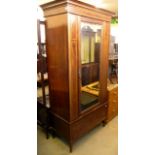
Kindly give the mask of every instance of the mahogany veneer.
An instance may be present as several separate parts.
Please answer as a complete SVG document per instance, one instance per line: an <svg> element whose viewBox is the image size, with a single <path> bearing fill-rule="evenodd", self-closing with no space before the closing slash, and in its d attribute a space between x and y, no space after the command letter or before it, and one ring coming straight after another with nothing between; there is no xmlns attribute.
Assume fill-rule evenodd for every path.
<svg viewBox="0 0 155 155"><path fill-rule="evenodd" d="M55 129L56 133L64 137L68 142L70 146L70 151L72 151L72 144L79 138L93 128L106 119L107 107L107 86L108 64L109 39L110 33L110 23L111 17L113 13L102 9L98 9L91 5L86 4L82 2L70 0L58 0L40 6L43 8L46 19L47 29L46 31L47 49L48 73L49 77L49 86L51 97L51 121L52 125ZM79 96L81 75L78 73L81 71L80 58L80 25L82 21L87 22L101 24L103 27L101 45L100 64L99 69L100 67L99 79L100 77L100 90L99 103L94 105L87 109L83 111L80 110ZM98 75L96 70L94 74L94 79ZM89 70L93 70L95 66Z"/></svg>

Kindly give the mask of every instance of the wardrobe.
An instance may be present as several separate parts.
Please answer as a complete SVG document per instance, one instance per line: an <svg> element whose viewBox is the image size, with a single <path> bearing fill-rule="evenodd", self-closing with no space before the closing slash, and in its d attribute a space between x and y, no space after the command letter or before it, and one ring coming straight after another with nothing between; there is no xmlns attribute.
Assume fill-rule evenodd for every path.
<svg viewBox="0 0 155 155"><path fill-rule="evenodd" d="M108 105L107 83L108 69L108 58L110 34L110 24L113 13L109 11L97 8L91 5L75 0L59 0L47 3L41 6L44 11L44 13L46 20L46 37L48 70L49 86L49 90L51 95L50 106L50 116L51 124L57 134L65 138L70 147L70 151L72 151L72 146L79 138L98 125L106 120L107 109Z"/></svg>

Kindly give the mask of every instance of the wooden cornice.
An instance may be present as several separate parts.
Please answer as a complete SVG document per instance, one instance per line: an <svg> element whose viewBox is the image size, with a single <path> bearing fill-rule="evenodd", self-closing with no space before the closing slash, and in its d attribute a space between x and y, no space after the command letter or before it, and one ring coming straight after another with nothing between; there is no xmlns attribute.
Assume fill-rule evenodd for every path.
<svg viewBox="0 0 155 155"><path fill-rule="evenodd" d="M52 7L52 9L56 8L62 11L59 12L62 13L68 13L79 14L77 13L81 14L82 13L80 12L84 10L88 10L90 12L92 11L98 14L101 14L106 15L112 17L115 13L104 9L98 8L94 6L80 1L74 0L54 0L56 1L49 2L45 4L41 5L41 8L45 11L43 12L49 11ZM49 16L49 14L45 14L45 18L47 16ZM59 9L62 8L64 9ZM79 10L81 9L81 11ZM56 12L58 12L57 10Z"/></svg>

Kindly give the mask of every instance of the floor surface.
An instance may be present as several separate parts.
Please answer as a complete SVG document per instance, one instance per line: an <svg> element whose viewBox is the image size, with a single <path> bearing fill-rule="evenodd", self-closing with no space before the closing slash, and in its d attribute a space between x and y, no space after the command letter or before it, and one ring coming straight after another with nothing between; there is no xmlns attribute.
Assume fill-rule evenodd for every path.
<svg viewBox="0 0 155 155"><path fill-rule="evenodd" d="M38 127L37 131L37 155L118 155L118 117L116 117L103 127L102 125L97 126L96 128L92 130L76 142L73 147L73 152L71 153L69 153L69 148L67 144L61 139L56 137L54 139L50 134L50 138L48 139L47 140L45 134L42 129L43 128Z"/></svg>

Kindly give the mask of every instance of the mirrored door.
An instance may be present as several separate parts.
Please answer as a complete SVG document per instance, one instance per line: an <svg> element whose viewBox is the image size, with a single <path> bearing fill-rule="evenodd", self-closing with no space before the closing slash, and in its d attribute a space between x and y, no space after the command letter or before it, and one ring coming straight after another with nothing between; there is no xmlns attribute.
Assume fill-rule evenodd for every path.
<svg viewBox="0 0 155 155"><path fill-rule="evenodd" d="M94 105L99 103L99 98L100 88L99 90L100 84L99 80L100 68L100 57L101 39L101 35L102 25L90 23L88 22L81 22L80 33L81 37L80 42L80 66L80 76L81 74L80 83L80 110L84 110Z"/></svg>

